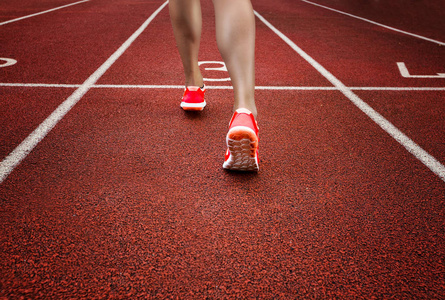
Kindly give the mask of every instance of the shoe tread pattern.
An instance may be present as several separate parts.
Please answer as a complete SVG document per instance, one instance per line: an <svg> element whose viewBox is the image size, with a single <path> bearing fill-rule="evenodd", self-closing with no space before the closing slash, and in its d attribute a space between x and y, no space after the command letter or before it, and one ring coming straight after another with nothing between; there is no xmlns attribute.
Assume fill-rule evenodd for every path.
<svg viewBox="0 0 445 300"><path fill-rule="evenodd" d="M235 127L231 130L229 132L226 139L228 148L230 152L230 158L225 162L223 167L226 169L242 171L259 171L259 167L257 158L258 140L256 136L253 131Z"/></svg>

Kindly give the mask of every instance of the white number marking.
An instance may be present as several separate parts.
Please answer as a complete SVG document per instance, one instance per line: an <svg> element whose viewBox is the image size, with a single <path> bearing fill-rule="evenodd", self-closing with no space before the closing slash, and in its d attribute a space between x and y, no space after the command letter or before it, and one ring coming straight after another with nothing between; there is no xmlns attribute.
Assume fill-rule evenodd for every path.
<svg viewBox="0 0 445 300"><path fill-rule="evenodd" d="M9 58L0 58L0 67L5 67L13 65L17 63L17 61L13 59ZM4 61L4 63L1 63L1 61Z"/></svg>
<svg viewBox="0 0 445 300"><path fill-rule="evenodd" d="M218 61L202 61L197 64L200 66L203 64L218 64L222 66L220 67L206 67L205 70L212 71L217 71L228 72L228 71L224 62ZM216 82L219 81L229 81L231 80L230 77L225 77L227 78L203 78L204 81Z"/></svg>
<svg viewBox="0 0 445 300"><path fill-rule="evenodd" d="M397 65L402 76L402 77L407 78L445 78L445 73L437 73L437 75L411 75L406 67L406 66L404 62L397 62Z"/></svg>

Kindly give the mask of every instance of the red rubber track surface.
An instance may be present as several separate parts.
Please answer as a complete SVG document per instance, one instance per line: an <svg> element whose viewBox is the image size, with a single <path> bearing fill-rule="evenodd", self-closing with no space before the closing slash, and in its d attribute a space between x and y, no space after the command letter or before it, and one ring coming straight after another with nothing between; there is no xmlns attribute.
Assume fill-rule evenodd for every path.
<svg viewBox="0 0 445 300"><path fill-rule="evenodd" d="M332 88L330 82L257 18L256 86L305 87L297 90L256 90L260 132L260 173L232 173L222 169L228 123L231 118L233 91L211 86L228 86L230 82L207 82L207 106L202 113L186 113L179 108L183 75L171 28L168 11L165 7L146 29L96 83L110 87L92 87L0 185L0 299L123 298L174 299L220 299L247 298L276 299L327 298L354 299L358 298L431 299L445 298L444 182L340 93ZM389 30L302 1L252 1L255 10L348 87L374 87L370 90L353 90L358 96L444 165L445 161L445 90L414 90L382 88L444 87L444 78L403 78L395 63L404 61L411 74L430 75L445 73L445 47ZM160 1L94 0L0 26L0 57L16 59L16 65L0 68L0 155L2 160L72 93L77 87L57 85L50 87L8 86L4 83L82 84L164 2ZM361 7L353 1L316 0L320 4L444 42L442 10L430 9L441 1L429 1L429 5L412 7L378 2ZM70 3L67 1L7 1L0 9L0 22ZM215 41L214 15L210 1L202 1L204 21L200 61L221 61ZM226 77L226 73L206 70L202 65L204 77ZM126 87L122 85L169 85L163 88Z"/></svg>

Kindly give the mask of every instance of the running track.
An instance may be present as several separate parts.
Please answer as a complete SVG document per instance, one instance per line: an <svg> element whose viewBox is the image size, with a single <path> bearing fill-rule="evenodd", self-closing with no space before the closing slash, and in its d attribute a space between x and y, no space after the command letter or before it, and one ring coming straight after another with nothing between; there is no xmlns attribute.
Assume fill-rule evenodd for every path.
<svg viewBox="0 0 445 300"><path fill-rule="evenodd" d="M289 1L252 0L257 16L256 82L260 132L260 170L259 174L229 173L221 168L225 147L224 139L232 107L232 92L215 43L212 4L203 0L204 25L200 62L208 87L207 108L200 114L185 113L179 108L183 76L169 21L168 10L163 1L113 0L66 1L3 0L0 9L0 154L1 158L0 209L0 299L79 298L223 299L244 298L279 299L311 298L366 299L445 299L444 235L445 187L445 23L443 2L436 0L407 4L403 1L341 1L337 0Z"/></svg>

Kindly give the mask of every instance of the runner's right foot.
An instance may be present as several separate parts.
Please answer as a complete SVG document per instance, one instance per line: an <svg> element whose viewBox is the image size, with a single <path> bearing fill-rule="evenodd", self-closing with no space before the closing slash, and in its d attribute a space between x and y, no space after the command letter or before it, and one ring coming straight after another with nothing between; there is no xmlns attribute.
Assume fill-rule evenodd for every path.
<svg viewBox="0 0 445 300"><path fill-rule="evenodd" d="M227 149L223 166L224 169L227 169L241 171L259 171L258 156L258 144L259 140L258 135L258 126L252 113L247 109L241 108L236 110L229 124L229 130L226 137Z"/></svg>

